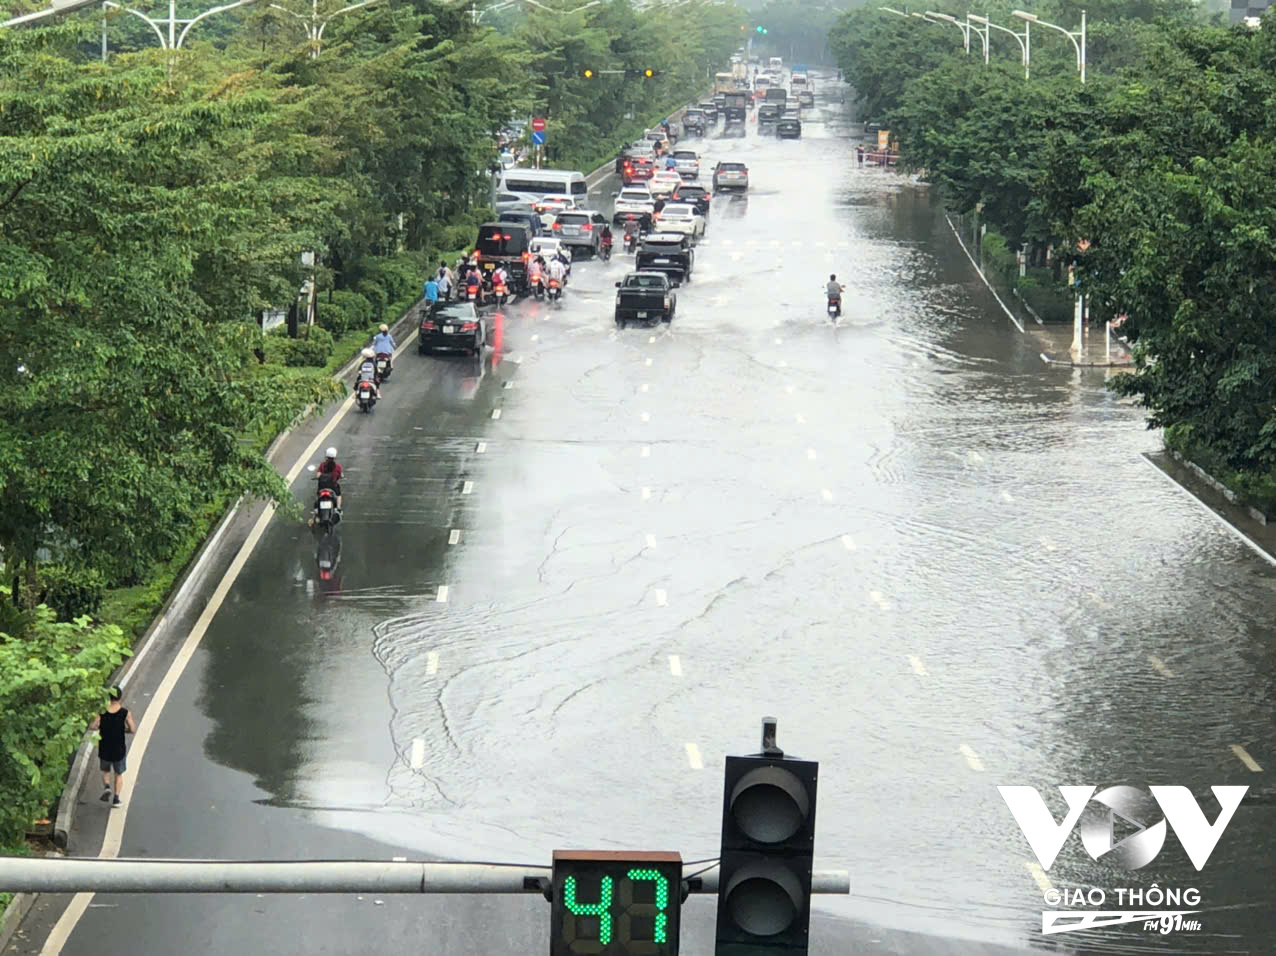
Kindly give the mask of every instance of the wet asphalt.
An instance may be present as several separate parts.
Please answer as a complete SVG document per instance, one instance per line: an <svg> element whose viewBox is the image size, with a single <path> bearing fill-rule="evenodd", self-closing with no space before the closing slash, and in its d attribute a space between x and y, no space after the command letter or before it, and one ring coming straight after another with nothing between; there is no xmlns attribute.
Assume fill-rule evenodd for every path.
<svg viewBox="0 0 1276 956"><path fill-rule="evenodd" d="M1271 952L1272 752L1274 572L1141 458L1160 444L1139 410L1103 391L1103 371L1050 368L982 290L927 189L894 172L855 165L847 112L821 86L798 142L762 136L701 140L704 181L719 158L747 161L753 185L745 197L718 195L672 327L614 329L613 286L632 260L576 263L562 308L521 301L493 318L485 357L402 355L374 413L350 412L332 435L347 472L337 574L319 580L315 539L305 527L277 519L262 538L169 701L132 794L121 855L249 859L439 857L546 864L555 847L677 849L689 860L717 855L722 756L756 750L758 718L775 714L782 747L821 762L816 865L850 870L852 896L817 900L812 952L1003 953L1043 946L1034 856L995 787L1182 783L1199 796L1220 783L1253 788L1204 870L1196 872L1173 837L1153 864L1130 874L1091 862L1074 836L1048 877L1058 886L1200 886L1203 930L1164 937L1137 927L1049 938L1059 952ZM135 954L393 952L480 954L546 952L550 908L539 898L98 897L63 952L94 954L109 940ZM711 952L712 900L687 903L683 953ZM849 285L841 328L828 324L821 290L830 271Z"/></svg>

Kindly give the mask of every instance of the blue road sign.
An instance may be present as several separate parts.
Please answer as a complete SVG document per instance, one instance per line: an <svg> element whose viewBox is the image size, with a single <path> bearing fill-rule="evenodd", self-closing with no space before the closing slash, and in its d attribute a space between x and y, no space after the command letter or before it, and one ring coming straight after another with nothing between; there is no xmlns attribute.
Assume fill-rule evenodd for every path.
<svg viewBox="0 0 1276 956"><path fill-rule="evenodd" d="M532 143L536 145L543 145L546 141L546 135L544 131L533 131L531 135Z"/></svg>

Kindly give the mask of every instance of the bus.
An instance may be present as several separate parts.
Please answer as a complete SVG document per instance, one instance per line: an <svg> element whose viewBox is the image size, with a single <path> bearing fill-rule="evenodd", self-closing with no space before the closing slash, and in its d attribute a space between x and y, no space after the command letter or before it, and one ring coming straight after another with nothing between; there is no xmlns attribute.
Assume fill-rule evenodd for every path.
<svg viewBox="0 0 1276 956"><path fill-rule="evenodd" d="M588 192L588 188L583 173L576 171L549 169L528 169L515 167L505 170L498 188L501 193L516 194L525 202L538 200L547 195L569 195L578 198L583 202Z"/></svg>

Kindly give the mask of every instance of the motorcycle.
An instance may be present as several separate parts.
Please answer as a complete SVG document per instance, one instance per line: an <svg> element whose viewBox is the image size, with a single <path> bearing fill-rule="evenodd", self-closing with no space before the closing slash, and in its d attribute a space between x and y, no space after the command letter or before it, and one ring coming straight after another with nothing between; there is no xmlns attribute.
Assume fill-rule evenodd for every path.
<svg viewBox="0 0 1276 956"><path fill-rule="evenodd" d="M497 307L504 307L508 299L507 290L506 285L502 282L497 282L493 281L492 293L496 301Z"/></svg>
<svg viewBox="0 0 1276 956"><path fill-rule="evenodd" d="M534 297L538 300L544 298L544 286L541 274L533 274L529 280L531 284Z"/></svg>
<svg viewBox="0 0 1276 956"><path fill-rule="evenodd" d="M373 382L365 381L360 381L356 387L356 399L361 410L365 412L370 412L377 402L376 388Z"/></svg>
<svg viewBox="0 0 1276 956"><path fill-rule="evenodd" d="M841 315L841 302L840 297L829 296L827 300L827 311L831 320L835 322Z"/></svg>
<svg viewBox="0 0 1276 956"><path fill-rule="evenodd" d="M390 376L392 370L391 363L391 354L382 352L376 354L375 362L377 378L380 380L387 380Z"/></svg>
<svg viewBox="0 0 1276 956"><path fill-rule="evenodd" d="M337 496L334 488L321 485L317 492L313 514L310 523L310 527L320 529L326 534L331 532L335 526L341 519L341 513L337 505ZM312 480L320 481L321 476L317 474L317 466L311 465L307 468L312 474Z"/></svg>
<svg viewBox="0 0 1276 956"><path fill-rule="evenodd" d="M611 238L605 238L600 245L599 257L605 262L609 261L611 257L613 243Z"/></svg>
<svg viewBox="0 0 1276 956"><path fill-rule="evenodd" d="M466 301L474 303L477 305L481 304L481 295L480 291L481 287L478 282L472 282L466 285Z"/></svg>
<svg viewBox="0 0 1276 956"><path fill-rule="evenodd" d="M316 550L316 561L320 581L330 585L334 584L336 572L340 563L341 551L341 540L340 535L332 534L320 538Z"/></svg>
<svg viewBox="0 0 1276 956"><path fill-rule="evenodd" d="M562 290L562 286L559 280L551 277L548 281L548 293L549 301L557 303L561 300Z"/></svg>

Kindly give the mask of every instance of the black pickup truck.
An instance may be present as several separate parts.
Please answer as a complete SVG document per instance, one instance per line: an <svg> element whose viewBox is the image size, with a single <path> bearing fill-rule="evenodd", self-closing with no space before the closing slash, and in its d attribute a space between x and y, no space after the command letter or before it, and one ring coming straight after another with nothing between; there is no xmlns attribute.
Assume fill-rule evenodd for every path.
<svg viewBox="0 0 1276 956"><path fill-rule="evenodd" d="M689 237L680 233L666 232L656 232L647 235L637 249L636 260L636 269L640 272L652 272L665 273L675 285L689 281L694 264L694 254Z"/></svg>
<svg viewBox="0 0 1276 956"><path fill-rule="evenodd" d="M617 292L615 311L615 323L618 328L624 329L630 321L649 323L658 320L670 324L676 311L676 295L673 282L667 275L659 272L640 272L630 274L621 282L616 282Z"/></svg>

